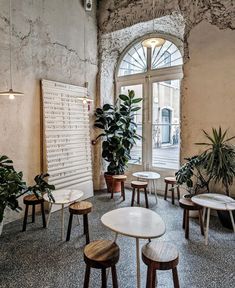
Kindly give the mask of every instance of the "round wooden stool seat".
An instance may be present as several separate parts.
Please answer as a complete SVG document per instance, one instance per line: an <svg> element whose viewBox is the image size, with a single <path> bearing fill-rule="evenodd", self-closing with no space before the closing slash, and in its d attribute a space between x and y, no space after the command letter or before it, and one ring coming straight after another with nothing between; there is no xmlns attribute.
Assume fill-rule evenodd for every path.
<svg viewBox="0 0 235 288"><path fill-rule="evenodd" d="M116 181L121 181L119 182L123 181L126 181L127 177L126 175L115 175L111 177Z"/></svg>
<svg viewBox="0 0 235 288"><path fill-rule="evenodd" d="M179 200L179 204L181 208L189 210L197 210L202 209L202 207L193 203L191 200L190 198L190 200L183 198Z"/></svg>
<svg viewBox="0 0 235 288"><path fill-rule="evenodd" d="M112 241L108 240L96 240L85 246L84 253L84 260L86 264L85 278L83 288L89 288L90 272L91 268L101 269L102 288L107 288L107 278L106 269L111 268L113 288L118 288L118 285L116 269L116 265L119 259L119 248L117 244ZM95 285L98 287L98 284Z"/></svg>
<svg viewBox="0 0 235 288"><path fill-rule="evenodd" d="M174 206L175 202L175 187L177 191L177 196L179 201L180 199L180 192L179 185L175 186L177 183L176 177L166 177L164 178L165 184L165 189L164 200L167 200L168 186L169 185L171 185L171 189L168 190L171 191L172 203Z"/></svg>
<svg viewBox="0 0 235 288"><path fill-rule="evenodd" d="M140 204L140 189L144 189L145 199L146 208L148 208L149 207L148 202L147 189L148 183L143 181L132 181L131 183L132 191L132 195L131 206L135 205L134 204L135 196L135 191L137 188L137 204Z"/></svg>
<svg viewBox="0 0 235 288"><path fill-rule="evenodd" d="M141 181L132 181L131 183L131 187L134 188L147 188L148 184L147 182Z"/></svg>
<svg viewBox="0 0 235 288"><path fill-rule="evenodd" d="M156 288L156 270L172 270L173 280L174 284L174 288L179 288L179 281L178 277L177 266L179 261L179 257L178 252L175 246L171 244L159 241L155 241L147 244L143 246L142 251L142 258L143 262L147 265L148 269L147 270L147 277L146 288Z"/></svg>
<svg viewBox="0 0 235 288"><path fill-rule="evenodd" d="M89 230L88 218L88 214L92 211L93 204L87 201L79 201L81 202L76 202L70 205L69 208L70 216L68 225L66 241L69 241L70 239L72 224L73 219L73 215L83 215L83 219L84 233L86 236L86 243L87 245L90 241Z"/></svg>
<svg viewBox="0 0 235 288"><path fill-rule="evenodd" d="M93 268L101 269L104 268L108 268L113 266L116 265L119 259L119 248L117 244L112 241L108 240L96 240L87 245L86 246L84 250L84 260L86 264Z"/></svg>
<svg viewBox="0 0 235 288"><path fill-rule="evenodd" d="M184 209L183 218L183 222L182 226L184 230L185 228L185 238L188 239L189 237L189 211L193 211L197 210L198 211L200 227L201 231L201 234L204 235L204 229L202 213L202 207L198 205L197 205L190 200L188 199L183 198L179 200L179 203L180 207Z"/></svg>
<svg viewBox="0 0 235 288"><path fill-rule="evenodd" d="M147 265L153 265L154 269L159 270L167 270L172 269L177 266L179 260L178 259L179 254L175 246L174 245L163 242L158 241L154 241L147 244L142 248L142 256L143 262Z"/></svg>
<svg viewBox="0 0 235 288"><path fill-rule="evenodd" d="M29 194L31 195L26 195L23 199L23 203L26 205L24 217L23 223L23 227L22 231L26 231L27 222L29 206L33 207L32 208L32 223L36 222L35 221L35 213L36 215L35 206L39 204L40 204L41 208L41 213L42 217L43 227L46 228L46 221L44 207L44 199L41 197L37 198L34 194Z"/></svg>
<svg viewBox="0 0 235 288"><path fill-rule="evenodd" d="M164 179L165 183L172 184L176 184L177 182L175 177L165 177Z"/></svg>
<svg viewBox="0 0 235 288"><path fill-rule="evenodd" d="M41 203L44 202L44 199L40 197L41 198L37 198L34 194L29 194L31 195L26 195L23 199L23 203L27 205L36 205Z"/></svg>
<svg viewBox="0 0 235 288"><path fill-rule="evenodd" d="M92 203L91 203L87 201L82 201L80 202L76 202L70 205L69 208L69 212L73 214L80 215L82 215L90 213L92 211L92 207L93 207Z"/></svg>
<svg viewBox="0 0 235 288"><path fill-rule="evenodd" d="M114 189L116 182L120 182L121 184L121 196L123 197L123 201L125 201L125 191L124 182L126 181L127 177L126 175L113 175L112 178L113 182L112 184L111 199L113 199Z"/></svg>

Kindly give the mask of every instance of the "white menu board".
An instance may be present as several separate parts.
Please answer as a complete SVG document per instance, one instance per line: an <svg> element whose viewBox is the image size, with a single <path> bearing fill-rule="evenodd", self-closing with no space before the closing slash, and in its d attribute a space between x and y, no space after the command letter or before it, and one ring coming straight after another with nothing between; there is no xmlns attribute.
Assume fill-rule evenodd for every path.
<svg viewBox="0 0 235 288"><path fill-rule="evenodd" d="M68 188L76 188L84 192L84 199L93 196L93 188L90 137L88 103L81 98L87 96L87 88L46 80L42 80L43 118L43 130L45 153L45 164L47 171L50 175L49 179L49 183L54 184L57 189Z"/></svg>

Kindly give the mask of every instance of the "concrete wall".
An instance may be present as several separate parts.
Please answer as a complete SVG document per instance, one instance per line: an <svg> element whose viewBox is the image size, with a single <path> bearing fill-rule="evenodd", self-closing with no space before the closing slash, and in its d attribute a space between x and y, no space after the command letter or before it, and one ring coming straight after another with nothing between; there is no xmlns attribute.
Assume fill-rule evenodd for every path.
<svg viewBox="0 0 235 288"><path fill-rule="evenodd" d="M232 110L234 106L234 70L235 64L234 59L235 31L235 6L233 1L181 1L177 0L171 1L155 1L155 10L152 9L152 0L139 0L131 1L125 0L113 1L101 1L99 15L100 49L100 86L100 102L111 102L114 94L114 74L115 66L122 50L132 41L150 32L152 27L149 20L156 18L155 33L161 33L176 37L184 42L184 78L182 82L181 103L181 137L182 141L181 152L181 160L188 156L193 155L199 152L199 146L195 146L193 143L203 140L202 129L210 131L212 127L216 127L220 125L224 128L230 128L229 135L235 135L235 118ZM231 189L235 194L235 184ZM160 186L163 187L163 181Z"/></svg>
<svg viewBox="0 0 235 288"><path fill-rule="evenodd" d="M235 47L235 31L229 29L225 30L221 30L217 27L212 25L205 21L203 21L191 30L188 40L189 55L190 59L184 66L184 76L182 96L182 110L181 119L182 123L181 127L182 147L181 153L182 159L187 156L202 151L203 147L194 145L195 142L204 142L205 138L203 137L202 128L211 133L211 127L217 128L220 126L225 129L229 129L228 135L235 136L235 118L234 114L235 100L234 94L235 88L235 59L234 55ZM233 193L235 193L235 185L232 186Z"/></svg>
<svg viewBox="0 0 235 288"><path fill-rule="evenodd" d="M13 85L16 90L25 92L23 96L11 101L6 97L0 97L1 112L0 119L1 126L0 153L8 155L15 162L15 167L24 172L24 177L28 184L32 183L34 176L40 172L41 157L40 148L40 82L41 78L79 85L84 85L85 81L89 81L89 90L91 97L95 99L97 67L97 34L96 11L95 6L92 13L85 13L82 2L77 0L52 0L48 1L40 0L12 0L13 35L12 39L13 53ZM8 33L9 21L8 0L0 0L0 76L0 90L9 90L9 50ZM10 212L6 217L6 221L21 217L21 213ZM84 36L86 40L86 47L84 47Z"/></svg>

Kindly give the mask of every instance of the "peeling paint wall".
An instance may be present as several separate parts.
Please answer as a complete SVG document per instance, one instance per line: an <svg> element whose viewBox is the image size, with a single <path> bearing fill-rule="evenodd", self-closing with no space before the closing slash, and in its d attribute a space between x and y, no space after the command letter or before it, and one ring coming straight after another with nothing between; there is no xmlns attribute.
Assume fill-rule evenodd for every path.
<svg viewBox="0 0 235 288"><path fill-rule="evenodd" d="M32 183L33 177L40 172L40 160L41 156L40 149L40 79L43 78L78 85L84 85L85 81L89 81L89 89L90 95L94 100L96 91L97 59L97 27L95 6L92 13L85 13L83 6L83 1L73 0L66 1L60 0L52 0L48 1L42 0L12 0L13 35L12 39L13 85L16 91L24 91L24 96L11 101L6 97L0 97L1 112L0 117L1 127L0 152L9 156L14 162L16 168L22 171L28 183ZM0 8L0 74L0 87L2 91L9 89L9 15L8 0L0 0ZM12 220L23 215L9 212L6 221ZM83 44L86 37L86 45Z"/></svg>
<svg viewBox="0 0 235 288"><path fill-rule="evenodd" d="M216 1L199 1L176 0L172 1L164 0L156 0L154 11L152 7L152 0L138 0L132 1L124 0L118 1L114 0L110 1L100 1L99 12L99 36L100 43L99 47L100 69L100 103L112 101L114 93L114 72L118 58L125 47L135 39L151 32L152 27L151 20L155 18L155 33L162 33L171 37L174 36L183 41L184 49L184 78L182 82L181 105L181 137L182 141L181 150L181 161L187 156L193 155L199 152L199 147L192 144L202 140L202 129L209 130L220 125L225 128L229 128L230 135L235 135L235 119L232 110L235 105L234 90L234 70L235 64L234 60L235 30L235 1ZM235 193L235 185L232 186L233 193ZM165 185L162 181L161 188Z"/></svg>

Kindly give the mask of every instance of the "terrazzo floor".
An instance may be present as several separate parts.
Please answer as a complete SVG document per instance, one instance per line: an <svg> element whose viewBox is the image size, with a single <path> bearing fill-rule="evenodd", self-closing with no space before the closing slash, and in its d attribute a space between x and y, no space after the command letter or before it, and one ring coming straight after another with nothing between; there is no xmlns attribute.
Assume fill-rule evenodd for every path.
<svg viewBox="0 0 235 288"><path fill-rule="evenodd" d="M86 238L82 235L82 229L75 216L70 242L60 242L60 215L58 211L52 214L49 229L41 229L41 218L39 214L36 218L36 223L27 225L27 232L21 232L22 226L22 220L5 225L0 241L0 288L26 288L30 287L45 288L82 288L85 269L83 258L83 250ZM216 216L211 218L209 236L209 246L204 246L204 240L200 233L197 219L190 219L190 240L186 240L182 228L182 210L178 204L174 205L160 197L158 206L156 206L154 195L149 195L150 208L161 215L166 224L166 233L160 239L176 244L180 254L180 261L178 267L179 279L181 288L235 288L235 236L232 231L222 227ZM120 207L130 206L131 193L126 190L127 200L123 203L119 195L115 195L114 200L110 200L110 194L104 193L98 193L90 200L94 206L93 212L89 215L90 235L91 240L100 239L115 239L111 231L103 226L100 219L105 212ZM135 239L119 236L117 242L120 248L121 254L117 269L119 284L119 288L136 288L136 278ZM171 271L159 271L158 276L158 288L173 288ZM92 269L90 287L95 288L101 287L99 270ZM141 273L142 283L141 287L145 287L146 275L146 267L141 261ZM65 223L67 227L69 214L66 208L65 217ZM112 288L110 276L108 286ZM141 246L147 241L141 241Z"/></svg>

